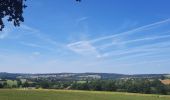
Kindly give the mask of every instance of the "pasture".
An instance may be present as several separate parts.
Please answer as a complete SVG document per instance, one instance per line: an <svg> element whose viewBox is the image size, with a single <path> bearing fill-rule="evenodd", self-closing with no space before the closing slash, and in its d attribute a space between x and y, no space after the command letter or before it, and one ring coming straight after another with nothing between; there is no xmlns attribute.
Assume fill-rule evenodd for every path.
<svg viewBox="0 0 170 100"><path fill-rule="evenodd" d="M170 96L156 95L137 94L131 93L125 93L109 92L105 92L87 91L83 91L65 90L32 90L28 90L10 89L3 89L1 90L0 91L0 100L170 100Z"/></svg>

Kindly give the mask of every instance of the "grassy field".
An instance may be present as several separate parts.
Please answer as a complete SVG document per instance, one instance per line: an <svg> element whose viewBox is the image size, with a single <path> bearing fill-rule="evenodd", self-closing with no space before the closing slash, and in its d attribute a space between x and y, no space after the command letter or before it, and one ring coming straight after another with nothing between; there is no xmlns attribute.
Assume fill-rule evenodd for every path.
<svg viewBox="0 0 170 100"><path fill-rule="evenodd" d="M170 96L165 96L153 95L137 94L125 93L121 93L103 92L81 91L63 90L16 90L12 89L14 90L0 90L0 100L170 100Z"/></svg>

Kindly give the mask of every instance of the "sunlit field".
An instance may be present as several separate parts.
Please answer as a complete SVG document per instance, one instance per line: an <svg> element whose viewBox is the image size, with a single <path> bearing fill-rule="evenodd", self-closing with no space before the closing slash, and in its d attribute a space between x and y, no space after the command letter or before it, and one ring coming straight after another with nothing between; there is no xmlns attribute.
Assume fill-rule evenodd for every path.
<svg viewBox="0 0 170 100"><path fill-rule="evenodd" d="M4 90L0 90L0 100L170 100L170 96L156 95L137 94L127 93L120 93L104 92L86 91L82 91L64 90L17 90L13 89L9 90L3 89Z"/></svg>

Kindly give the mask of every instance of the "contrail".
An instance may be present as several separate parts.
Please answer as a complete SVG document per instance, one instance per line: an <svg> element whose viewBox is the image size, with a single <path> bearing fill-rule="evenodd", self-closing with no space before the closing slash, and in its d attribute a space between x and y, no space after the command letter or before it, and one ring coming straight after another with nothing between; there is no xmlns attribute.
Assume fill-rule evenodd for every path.
<svg viewBox="0 0 170 100"><path fill-rule="evenodd" d="M165 42L153 44L149 44L142 46L136 47L129 49L118 50L116 51L107 52L102 55L104 57L117 55L129 53L139 52L148 51L158 51L159 49L159 52L161 47L161 50L166 50L166 49L170 50L170 48L166 48L169 47L170 47L170 42L168 41L169 42Z"/></svg>
<svg viewBox="0 0 170 100"><path fill-rule="evenodd" d="M143 30L148 28L153 27L157 25L159 25L165 23L170 22L170 18L169 17L168 19L161 21L150 24L139 27L128 31L117 34L103 37L92 40L90 41L93 43L103 40L113 38L118 36L132 34L134 32L142 31Z"/></svg>
<svg viewBox="0 0 170 100"><path fill-rule="evenodd" d="M157 36L144 38L140 38L138 39L125 41L117 43L118 44L125 44L137 42L145 41L149 40L153 40L165 38L170 38L170 35L165 35L161 36ZM111 46L115 45L115 43L109 43L111 44L107 44L103 46L97 47L100 49L104 49ZM170 31L166 32L164 34L170 33Z"/></svg>

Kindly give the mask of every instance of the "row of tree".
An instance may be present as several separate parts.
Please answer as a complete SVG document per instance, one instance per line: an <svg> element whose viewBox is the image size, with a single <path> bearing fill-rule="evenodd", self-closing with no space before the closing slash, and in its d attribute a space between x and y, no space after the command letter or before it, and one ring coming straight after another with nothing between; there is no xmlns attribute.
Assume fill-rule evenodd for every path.
<svg viewBox="0 0 170 100"><path fill-rule="evenodd" d="M19 80L2 80L4 81L0 81L0 88L16 88L25 87L29 87L29 83L27 82L23 82Z"/></svg>
<svg viewBox="0 0 170 100"><path fill-rule="evenodd" d="M126 80L97 80L84 83L77 83L75 82L71 87L71 89L82 90L87 90L104 91L109 91L126 92L138 93L153 94L169 94L170 92L170 86L162 84L159 80L155 79L154 80L144 79L130 79Z"/></svg>
<svg viewBox="0 0 170 100"><path fill-rule="evenodd" d="M33 81L31 82L27 81L23 82L19 80L9 81L4 82L3 85L1 82L0 84L0 88L19 88L32 87L37 88L54 89L65 89L82 90L99 91L109 91L126 92L137 93L154 94L170 94L170 85L164 85L160 80L156 79L123 79L119 80L100 80L82 81L84 82L76 81L58 81L40 80Z"/></svg>

